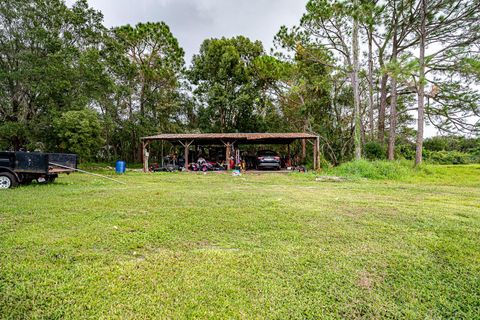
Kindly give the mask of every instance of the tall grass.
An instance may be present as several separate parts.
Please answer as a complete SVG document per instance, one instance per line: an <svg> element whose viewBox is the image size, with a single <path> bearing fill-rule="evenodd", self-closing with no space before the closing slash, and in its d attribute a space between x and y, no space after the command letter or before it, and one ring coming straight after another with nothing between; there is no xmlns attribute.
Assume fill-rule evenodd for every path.
<svg viewBox="0 0 480 320"><path fill-rule="evenodd" d="M416 175L421 172L425 174L429 172L426 167L414 168L412 162L408 161L381 161L379 160L375 161L359 160L346 163L334 168L328 169L327 174L353 178L364 178L378 180L384 179L393 180L399 180Z"/></svg>

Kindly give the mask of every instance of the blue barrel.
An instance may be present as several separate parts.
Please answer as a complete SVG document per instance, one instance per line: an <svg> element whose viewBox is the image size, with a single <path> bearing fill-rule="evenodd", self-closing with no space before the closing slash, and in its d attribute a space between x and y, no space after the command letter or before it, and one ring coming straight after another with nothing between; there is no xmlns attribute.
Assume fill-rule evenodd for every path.
<svg viewBox="0 0 480 320"><path fill-rule="evenodd" d="M120 160L116 162L116 173L121 174L125 173L126 169L126 162L124 161L120 161Z"/></svg>

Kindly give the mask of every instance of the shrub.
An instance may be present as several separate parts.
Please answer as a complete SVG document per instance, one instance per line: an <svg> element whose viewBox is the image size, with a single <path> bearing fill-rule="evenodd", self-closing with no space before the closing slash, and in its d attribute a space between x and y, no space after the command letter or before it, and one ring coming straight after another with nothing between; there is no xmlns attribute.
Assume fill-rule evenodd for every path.
<svg viewBox="0 0 480 320"><path fill-rule="evenodd" d="M14 141L16 141L18 147L18 144L22 144L26 139L26 135L29 129L23 124L19 122L6 121L4 122L0 121L0 150L12 150L14 146Z"/></svg>
<svg viewBox="0 0 480 320"><path fill-rule="evenodd" d="M386 152L385 147L380 144L380 143L371 141L373 142L367 142L364 147L364 153L366 158L370 160L378 160L385 159L386 157Z"/></svg>
<svg viewBox="0 0 480 320"><path fill-rule="evenodd" d="M475 149L480 148L480 138L471 138L460 136L438 136L434 137L428 138L424 140L424 149L431 151L457 151L469 153Z"/></svg>
<svg viewBox="0 0 480 320"><path fill-rule="evenodd" d="M414 169L410 162L388 161L372 161L360 160L358 161L354 161L343 164L336 168L332 169L330 173L341 176L358 178L379 179L390 179L394 180L399 179L413 173Z"/></svg>
<svg viewBox="0 0 480 320"><path fill-rule="evenodd" d="M58 149L63 152L69 152L78 154L82 160L92 160L97 153L101 145L102 141L100 137L102 128L101 123L96 112L92 110L86 109L85 110L65 112L60 118L54 120L53 124L58 141Z"/></svg>
<svg viewBox="0 0 480 320"><path fill-rule="evenodd" d="M442 151L449 150L454 144L455 140L451 137L436 136L434 137L428 138L424 140L423 146L425 150L434 151Z"/></svg>
<svg viewBox="0 0 480 320"><path fill-rule="evenodd" d="M415 145L413 144L408 144L402 143L404 144L399 144L397 145L395 150L396 158L411 160L415 159L416 149Z"/></svg>
<svg viewBox="0 0 480 320"><path fill-rule="evenodd" d="M431 163L436 164L466 164L475 162L476 157L472 154L456 151L430 151L426 150L424 154L426 160Z"/></svg>

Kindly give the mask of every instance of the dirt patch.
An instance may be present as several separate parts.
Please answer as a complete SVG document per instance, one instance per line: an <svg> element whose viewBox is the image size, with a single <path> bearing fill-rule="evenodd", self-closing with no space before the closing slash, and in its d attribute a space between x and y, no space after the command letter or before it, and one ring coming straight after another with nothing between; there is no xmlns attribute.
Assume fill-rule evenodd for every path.
<svg viewBox="0 0 480 320"><path fill-rule="evenodd" d="M134 251L132 252L133 260L136 262L142 262L146 260L146 257L138 252Z"/></svg>
<svg viewBox="0 0 480 320"><path fill-rule="evenodd" d="M364 208L354 208L348 207L350 208L345 208L341 210L341 214L348 217L353 218L359 218L364 216L369 212L368 209Z"/></svg>
<svg viewBox="0 0 480 320"><path fill-rule="evenodd" d="M370 290L373 288L375 282L372 275L369 273L364 271L360 273L357 283L358 286L363 289Z"/></svg>
<svg viewBox="0 0 480 320"><path fill-rule="evenodd" d="M241 249L229 247L219 245L211 242L212 241L206 240L199 240L201 241L196 241L188 242L184 243L184 247L188 250L197 251L238 251Z"/></svg>
<svg viewBox="0 0 480 320"><path fill-rule="evenodd" d="M343 177L333 176L318 176L320 177L316 177L315 181L320 182L344 182L349 180Z"/></svg>
<svg viewBox="0 0 480 320"><path fill-rule="evenodd" d="M384 278L384 275L373 273L366 271L361 271L358 276L357 285L361 288L368 291L372 290L376 286L383 282Z"/></svg>
<svg viewBox="0 0 480 320"><path fill-rule="evenodd" d="M201 241L190 242L186 243L186 246L190 249L197 249L209 247L214 246L214 245L211 241L207 240L199 240Z"/></svg>

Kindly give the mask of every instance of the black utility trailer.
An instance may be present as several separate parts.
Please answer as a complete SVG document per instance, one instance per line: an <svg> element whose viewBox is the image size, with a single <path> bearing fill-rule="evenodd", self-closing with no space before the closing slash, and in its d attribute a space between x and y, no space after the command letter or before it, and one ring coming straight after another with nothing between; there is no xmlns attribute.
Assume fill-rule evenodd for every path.
<svg viewBox="0 0 480 320"><path fill-rule="evenodd" d="M40 183L53 183L60 173L69 173L74 172L77 167L77 155L73 154L49 153L27 152L0 152L0 189L12 188L20 184L29 184L34 180Z"/></svg>

